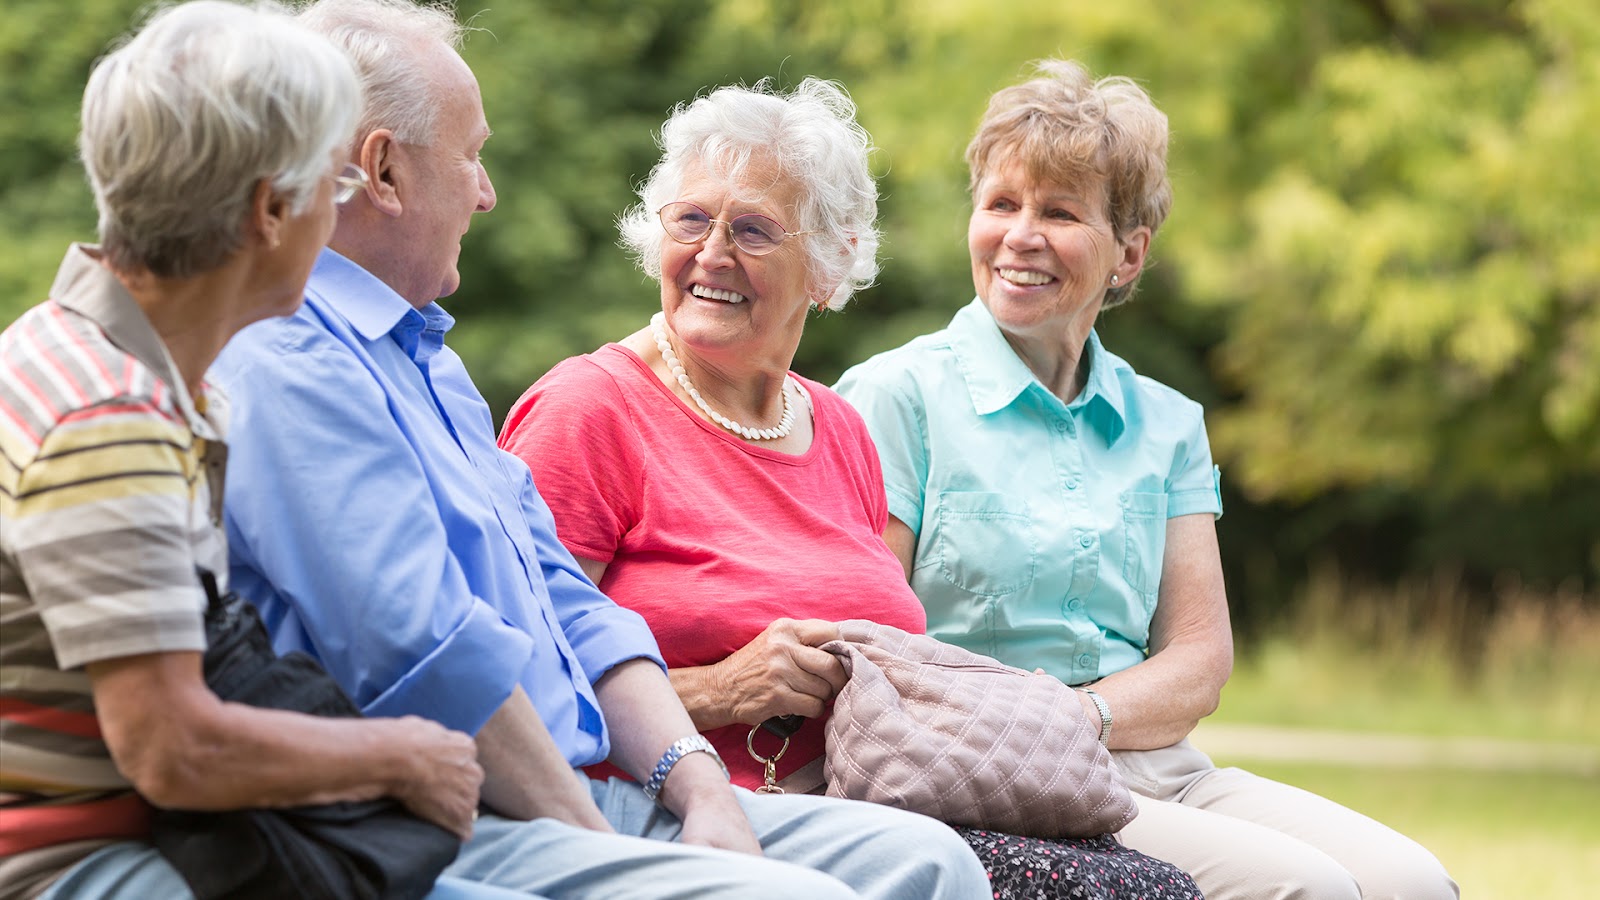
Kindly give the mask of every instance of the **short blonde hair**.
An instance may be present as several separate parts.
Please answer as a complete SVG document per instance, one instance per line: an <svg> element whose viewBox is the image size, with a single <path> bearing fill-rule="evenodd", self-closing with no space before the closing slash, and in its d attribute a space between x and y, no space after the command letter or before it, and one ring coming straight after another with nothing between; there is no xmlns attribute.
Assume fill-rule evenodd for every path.
<svg viewBox="0 0 1600 900"><path fill-rule="evenodd" d="M96 202L103 252L113 269L143 269L161 277L188 277L220 266L242 246L245 223L256 184L265 179L288 200L293 213L308 208L337 148L344 146L361 110L362 95L352 64L336 47L268 2L248 7L219 0L195 0L157 12L139 33L97 63L84 90L79 148Z"/></svg>
<svg viewBox="0 0 1600 900"><path fill-rule="evenodd" d="M1136 83L1126 77L1109 77L1094 81L1085 67L1076 61L1051 59L1035 63L1040 76L997 92L991 99L983 119L966 152L972 192L993 168L1011 161L1019 162L1031 179L1069 184L1091 176L1105 179L1108 211L1114 234L1120 239L1141 225L1156 233L1170 211L1172 196L1166 163L1169 135L1167 118ZM1109 308L1130 299L1138 278L1109 290L1104 306Z"/></svg>

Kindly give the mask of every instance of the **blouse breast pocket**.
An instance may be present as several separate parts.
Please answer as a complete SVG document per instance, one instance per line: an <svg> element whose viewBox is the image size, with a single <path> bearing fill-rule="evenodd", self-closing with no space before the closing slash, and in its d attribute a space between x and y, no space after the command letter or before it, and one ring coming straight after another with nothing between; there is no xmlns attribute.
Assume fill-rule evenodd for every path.
<svg viewBox="0 0 1600 900"><path fill-rule="evenodd" d="M1128 585L1141 595L1148 609L1153 609L1159 589L1164 552L1168 497L1165 493L1127 491L1121 495L1124 541L1123 576Z"/></svg>
<svg viewBox="0 0 1600 900"><path fill-rule="evenodd" d="M939 493L936 515L935 550L941 575L956 587L979 596L995 597L1023 590L1032 584L1036 564L1037 546L1026 501L995 492L966 492L947 491Z"/></svg>

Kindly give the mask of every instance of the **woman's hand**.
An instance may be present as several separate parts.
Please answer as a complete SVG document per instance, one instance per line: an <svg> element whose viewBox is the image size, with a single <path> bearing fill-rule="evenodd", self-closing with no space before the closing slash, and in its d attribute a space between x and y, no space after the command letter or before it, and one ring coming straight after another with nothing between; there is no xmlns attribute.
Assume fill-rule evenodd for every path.
<svg viewBox="0 0 1600 900"><path fill-rule="evenodd" d="M388 737L398 746L409 746L408 756L415 763L413 776L395 785L391 793L413 813L454 833L463 841L471 838L484 773L477 760L476 747L471 736L447 729L435 722L413 716L390 720L369 720L385 722L396 732Z"/></svg>
<svg viewBox="0 0 1600 900"><path fill-rule="evenodd" d="M1231 673L1233 654L1231 629L1213 517L1203 513L1169 518L1158 599L1150 629L1149 655L1144 661L1104 678L1094 686L1112 712L1115 720L1110 739L1111 749L1154 749L1168 746L1186 737L1199 721L1218 707L1221 689Z"/></svg>
<svg viewBox="0 0 1600 900"><path fill-rule="evenodd" d="M839 658L817 647L838 637L837 624L823 620L777 619L748 644L712 666L680 668L670 671L673 685L700 731L738 723L757 725L771 717L780 715L819 716L849 678Z"/></svg>
<svg viewBox="0 0 1600 900"><path fill-rule="evenodd" d="M802 620L778 619L747 645L721 661L709 666L673 667L669 672L670 684L686 708L697 731L703 732L737 723L756 725L776 715L818 716L849 677L836 657L815 648L839 636L836 623L815 619ZM583 557L575 557L583 571L597 586L603 580L608 563Z"/></svg>

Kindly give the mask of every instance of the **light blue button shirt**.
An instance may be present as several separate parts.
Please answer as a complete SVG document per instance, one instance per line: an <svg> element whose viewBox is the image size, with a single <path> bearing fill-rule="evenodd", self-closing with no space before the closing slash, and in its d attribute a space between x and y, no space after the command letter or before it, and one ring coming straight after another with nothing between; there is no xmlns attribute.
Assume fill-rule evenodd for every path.
<svg viewBox="0 0 1600 900"><path fill-rule="evenodd" d="M280 653L298 649L319 659L370 716L420 715L474 734L520 683L570 764L587 766L608 756L608 737L591 684L617 663L642 656L662 665L655 641L642 617L613 603L595 588L557 539L551 513L535 490L526 463L497 448L491 413L456 355L442 341L454 320L435 303L419 311L355 263L327 249L315 264L304 305L294 317L257 323L236 335L211 372L235 400L225 515L235 588L259 607Z"/></svg>
<svg viewBox="0 0 1600 900"><path fill-rule="evenodd" d="M1148 652L1150 624L1159 591L1167 518L1196 513L1221 514L1218 474L1210 456L1201 407L1170 388L1136 374L1125 361L1106 351L1093 331L1086 346L1090 367L1086 387L1067 405L1043 386L1010 347L987 309L977 299L957 313L947 328L880 355L848 370L835 388L863 414L882 458L890 512L919 535L910 583L927 609L930 635L1023 668L1042 668L1070 685L1093 681L1143 661Z"/></svg>

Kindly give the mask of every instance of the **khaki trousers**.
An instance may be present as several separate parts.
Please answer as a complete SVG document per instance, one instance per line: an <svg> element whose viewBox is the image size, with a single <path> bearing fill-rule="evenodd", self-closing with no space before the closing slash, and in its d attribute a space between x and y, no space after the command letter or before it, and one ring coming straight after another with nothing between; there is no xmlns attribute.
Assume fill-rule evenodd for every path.
<svg viewBox="0 0 1600 900"><path fill-rule="evenodd" d="M1288 898L1401 898L1405 900L1458 899L1459 889L1432 853L1410 839L1376 821L1312 793L1234 768L1217 768L1209 758L1185 740L1169 747L1148 751L1114 751L1112 756L1134 793L1141 813L1119 836L1125 845L1188 870L1209 900Z"/></svg>

